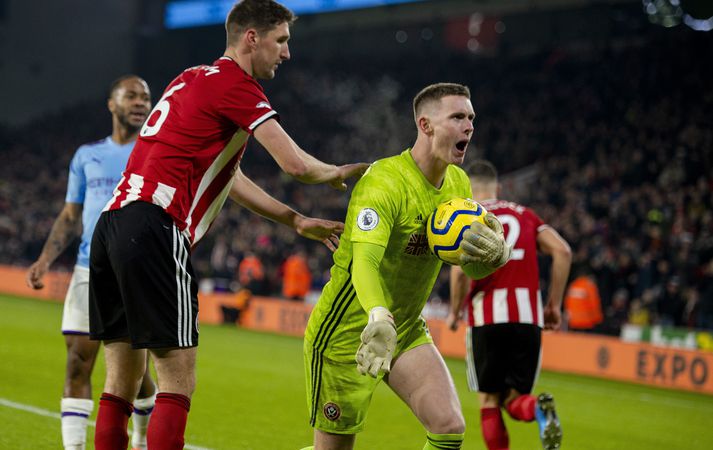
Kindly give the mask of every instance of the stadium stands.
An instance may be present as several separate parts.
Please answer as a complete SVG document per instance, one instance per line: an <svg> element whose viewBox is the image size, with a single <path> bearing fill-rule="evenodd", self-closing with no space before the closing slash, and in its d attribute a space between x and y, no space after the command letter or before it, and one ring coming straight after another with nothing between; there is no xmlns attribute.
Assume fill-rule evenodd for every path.
<svg viewBox="0 0 713 450"><path fill-rule="evenodd" d="M283 124L302 146L329 162L368 161L396 153L408 146L412 128L409 100L422 84L447 80L470 85L477 115L475 138L469 152L493 161L503 175L526 168L532 176L524 193L502 195L531 206L572 244L576 266L589 266L597 280L606 319L600 331L618 333L623 309L635 304L647 310L653 323L713 329L713 130L710 119L713 115L713 35L682 29L656 29L630 39L570 48L560 47L530 56L489 59L441 49L427 54L429 66L418 68L399 61L375 68L363 58L333 58L316 64L307 58L288 62L280 79L266 86L273 104L282 116ZM35 258L64 199L68 161L77 145L109 134L102 98L95 103L81 105L40 119L17 129L0 129L0 264L26 265ZM250 248L262 260L271 293L280 291L278 268L299 238L286 228L273 225L231 204L217 219L212 230L194 252L194 266L202 277L236 278L238 263ZM342 219L348 197L323 187L301 185L281 177L263 150L253 142L244 160L244 171L272 194L313 215ZM316 288L324 282L331 258L326 248L310 244L310 263ZM156 99L163 86L152 86Z"/></svg>

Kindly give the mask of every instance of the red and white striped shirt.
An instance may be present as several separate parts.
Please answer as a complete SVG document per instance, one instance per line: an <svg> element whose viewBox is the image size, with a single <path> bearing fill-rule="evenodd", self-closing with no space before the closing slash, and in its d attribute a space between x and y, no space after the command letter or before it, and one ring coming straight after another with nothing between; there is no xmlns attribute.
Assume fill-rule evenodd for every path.
<svg viewBox="0 0 713 450"><path fill-rule="evenodd" d="M472 281L471 289L466 298L468 320L469 326L478 326L501 323L530 323L543 327L543 314L541 294L539 288L539 271L537 257L537 234L548 226L530 209L515 203L499 200L487 200L480 202L486 210L495 214L503 225L507 243L513 246L512 255L507 264L486 278Z"/></svg>
<svg viewBox="0 0 713 450"><path fill-rule="evenodd" d="M149 116L141 131L122 178L105 210L115 210L135 201L144 201L163 207L194 246L207 231L226 200L249 137L257 126L271 118L277 118L261 86L236 63L228 57L221 57L210 66L202 65L187 69L171 82Z"/></svg>

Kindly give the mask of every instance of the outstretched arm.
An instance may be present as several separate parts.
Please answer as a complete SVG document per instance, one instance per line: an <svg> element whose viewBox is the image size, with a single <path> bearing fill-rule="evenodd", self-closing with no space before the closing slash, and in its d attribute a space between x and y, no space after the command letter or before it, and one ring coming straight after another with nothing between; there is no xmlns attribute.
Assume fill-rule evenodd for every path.
<svg viewBox="0 0 713 450"><path fill-rule="evenodd" d="M237 203L266 218L293 228L301 236L324 243L331 251L335 250L339 242L338 235L344 230L344 223L308 217L299 213L270 195L248 178L239 168L234 177L234 182L230 192L230 198Z"/></svg>
<svg viewBox="0 0 713 450"><path fill-rule="evenodd" d="M551 329L555 330L559 329L561 321L561 313L560 308L570 270L572 255L570 247L568 244L557 231L550 227L547 227L537 234L537 243L538 247L543 253L552 257L552 264L550 281L548 291L548 297L543 312L545 329Z"/></svg>
<svg viewBox="0 0 713 450"><path fill-rule="evenodd" d="M44 287L42 279L55 259L66 249L73 240L81 234L82 229L81 220L83 205L78 203L65 203L64 207L55 220L49 235L37 260L30 267L26 275L26 282L29 288L40 289Z"/></svg>
<svg viewBox="0 0 713 450"><path fill-rule="evenodd" d="M325 163L307 153L296 144L275 119L269 119L255 129L254 135L263 147L267 150L283 171L304 183L311 184L327 183L336 189L346 190L345 180L352 177L358 178L368 169L368 164L364 163L350 164L339 166Z"/></svg>

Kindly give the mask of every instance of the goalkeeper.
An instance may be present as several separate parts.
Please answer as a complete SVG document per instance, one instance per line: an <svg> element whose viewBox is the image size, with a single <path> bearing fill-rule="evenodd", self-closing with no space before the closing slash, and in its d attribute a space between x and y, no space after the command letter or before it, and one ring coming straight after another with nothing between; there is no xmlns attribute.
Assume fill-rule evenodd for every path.
<svg viewBox="0 0 713 450"><path fill-rule="evenodd" d="M376 161L356 185L349 204L344 232L331 269L331 277L311 315L305 337L304 354L310 422L314 429L314 449L353 449L356 434L363 429L373 390L382 379L410 408L426 429L426 449L461 449L465 424L452 379L430 336L421 314L442 264L428 249L425 228L428 215L442 202L457 197L471 197L470 181L464 171L457 166L463 163L467 145L472 137L474 113L468 88L459 84L440 83L424 88L414 99L414 112L418 133L414 146L399 155ZM507 261L510 251L504 240L499 222L491 214L487 219L488 226L475 222L461 244L466 272L477 278L487 275Z"/></svg>

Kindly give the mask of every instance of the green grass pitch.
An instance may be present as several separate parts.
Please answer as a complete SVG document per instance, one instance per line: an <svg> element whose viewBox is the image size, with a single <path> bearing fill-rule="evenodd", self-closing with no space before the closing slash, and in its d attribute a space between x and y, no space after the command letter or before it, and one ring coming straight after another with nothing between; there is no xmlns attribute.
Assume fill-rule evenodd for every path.
<svg viewBox="0 0 713 450"><path fill-rule="evenodd" d="M202 326L198 363L198 387L194 396L186 436L187 448L297 450L311 443L311 430L307 422L301 343L297 338L260 333L230 327ZM538 382L536 392L545 390L554 393L564 430L563 448L582 450L629 449L713 449L713 396L664 390L577 376L543 372ZM60 449L61 441L58 413L63 380L65 349L60 331L61 304L0 296L0 444L1 449ZM405 405L383 384L375 394L366 429L357 439L356 449L382 450L421 449L424 443L424 431ZM464 363L456 360L447 360L460 394L468 429L463 449L482 449L476 394L467 392ZM539 444L535 425L515 422L506 418L512 449L537 449ZM94 378L94 399L99 398L104 374L103 354L99 356Z"/></svg>

